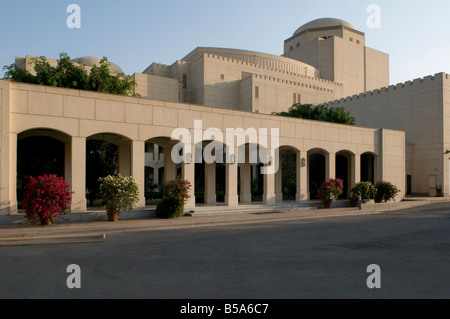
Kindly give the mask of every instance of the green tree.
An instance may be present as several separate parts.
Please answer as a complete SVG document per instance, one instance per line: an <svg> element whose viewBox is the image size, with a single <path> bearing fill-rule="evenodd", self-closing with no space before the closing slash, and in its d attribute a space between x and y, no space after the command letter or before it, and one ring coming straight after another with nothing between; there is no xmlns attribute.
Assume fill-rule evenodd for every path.
<svg viewBox="0 0 450 319"><path fill-rule="evenodd" d="M356 120L352 117L350 113L345 111L344 107L333 108L329 108L323 105L314 106L310 104L294 104L289 110L288 112L273 113L274 115L290 117L312 120L329 122L343 124L352 126L356 124Z"/></svg>
<svg viewBox="0 0 450 319"><path fill-rule="evenodd" d="M34 65L35 75L19 67L14 63L8 66L4 66L5 74L4 79L8 79L12 81L58 87L92 91L106 93L124 95L133 95L133 89L137 84L132 77L121 73L116 75L112 75L110 69L111 64L106 57L102 58L99 66L94 65L89 72L80 60L78 64L72 63L70 57L65 53L61 53L56 66L51 66L48 60L44 57L40 57L32 58L31 63Z"/></svg>

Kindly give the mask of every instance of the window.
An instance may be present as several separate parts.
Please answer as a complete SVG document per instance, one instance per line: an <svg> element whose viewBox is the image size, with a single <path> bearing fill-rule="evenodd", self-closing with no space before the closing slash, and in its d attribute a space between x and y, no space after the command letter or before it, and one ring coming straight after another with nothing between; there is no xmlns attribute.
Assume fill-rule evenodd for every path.
<svg viewBox="0 0 450 319"><path fill-rule="evenodd" d="M293 93L293 104L296 104L297 102L297 94L295 93Z"/></svg>
<svg viewBox="0 0 450 319"><path fill-rule="evenodd" d="M298 94L297 97L297 103L300 104L301 104L301 94Z"/></svg>
<svg viewBox="0 0 450 319"><path fill-rule="evenodd" d="M224 81L225 79L225 75L223 74L220 75L220 80Z"/></svg>
<svg viewBox="0 0 450 319"><path fill-rule="evenodd" d="M255 98L257 98L258 100L259 96L259 86L255 86Z"/></svg>
<svg viewBox="0 0 450 319"><path fill-rule="evenodd" d="M300 42L297 43L297 48L300 47Z"/></svg>
<svg viewBox="0 0 450 319"><path fill-rule="evenodd" d="M292 46L290 46L290 51L293 51L294 47Z"/></svg>
<svg viewBox="0 0 450 319"><path fill-rule="evenodd" d="M183 74L183 89L187 89L187 75L185 74Z"/></svg>
<svg viewBox="0 0 450 319"><path fill-rule="evenodd" d="M350 36L350 40L352 43L354 39L351 37Z"/></svg>
<svg viewBox="0 0 450 319"><path fill-rule="evenodd" d="M360 40L356 40L356 43L359 44L360 44Z"/></svg>

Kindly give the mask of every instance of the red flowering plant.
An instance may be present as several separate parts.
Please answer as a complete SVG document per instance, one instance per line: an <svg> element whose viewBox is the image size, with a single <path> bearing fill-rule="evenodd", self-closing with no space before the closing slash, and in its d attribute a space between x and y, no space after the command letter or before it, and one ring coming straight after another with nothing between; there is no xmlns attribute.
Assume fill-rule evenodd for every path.
<svg viewBox="0 0 450 319"><path fill-rule="evenodd" d="M339 179L329 179L329 180L322 184L320 188L318 189L317 196L319 198L323 201L333 200L334 199L338 199L341 194L342 196L343 190L343 181Z"/></svg>
<svg viewBox="0 0 450 319"><path fill-rule="evenodd" d="M44 175L36 178L31 177L27 186L22 203L22 207L26 210L26 217L30 220L40 224L51 223L53 218L57 218L65 214L70 207L72 199L69 185L65 182L63 178L56 175Z"/></svg>
<svg viewBox="0 0 450 319"><path fill-rule="evenodd" d="M192 186L190 182L181 178L177 178L176 180L166 183L163 187L163 200L158 204L156 212L158 217L163 218L176 218L181 216L184 210L184 206L187 202L190 197L189 191Z"/></svg>

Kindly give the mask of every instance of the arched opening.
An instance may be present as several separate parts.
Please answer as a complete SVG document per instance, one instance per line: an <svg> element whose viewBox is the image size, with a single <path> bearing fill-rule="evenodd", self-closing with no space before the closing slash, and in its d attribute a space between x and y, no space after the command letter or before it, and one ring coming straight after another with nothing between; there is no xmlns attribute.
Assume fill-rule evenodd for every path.
<svg viewBox="0 0 450 319"><path fill-rule="evenodd" d="M370 153L365 153L361 155L361 181L364 182L370 182L375 185L376 169L376 157L374 154Z"/></svg>
<svg viewBox="0 0 450 319"><path fill-rule="evenodd" d="M286 146L280 148L280 156L281 164L276 174L276 191L277 202L286 201L295 201L297 196L298 189L298 185L299 163L298 164L299 159L298 155L299 151L292 147Z"/></svg>
<svg viewBox="0 0 450 319"><path fill-rule="evenodd" d="M316 150L312 150L308 152L308 163L309 167L308 171L309 183L308 181L310 196L311 199L317 199L317 192L319 188L326 180L326 159L327 153L323 150L318 149Z"/></svg>
<svg viewBox="0 0 450 319"><path fill-rule="evenodd" d="M196 146L195 180L195 193L196 203L199 204L213 205L226 203L226 172L227 168L226 161L226 147L223 143L214 141L203 141Z"/></svg>
<svg viewBox="0 0 450 319"><path fill-rule="evenodd" d="M336 170L336 178L341 179L344 185L343 193L340 198L345 199L349 197L352 184L352 164L354 156L355 155L348 151L343 151L336 154L336 162L335 166Z"/></svg>
<svg viewBox="0 0 450 319"><path fill-rule="evenodd" d="M145 146L145 197L147 206L154 206L158 204L158 202L162 200L162 188L164 184L177 178L177 177L182 175L182 164L175 164L171 157L171 153L173 148L179 141L166 137L155 137L146 141Z"/></svg>
<svg viewBox="0 0 450 319"><path fill-rule="evenodd" d="M66 156L66 151L70 145L70 137L57 131L44 129L34 129L18 134L17 147L17 174L16 185L18 208L20 209L26 186L30 177L37 177L45 174L50 175L55 174L66 179L69 177L66 168L71 165L66 165L66 160L70 160L69 156Z"/></svg>
<svg viewBox="0 0 450 319"><path fill-rule="evenodd" d="M99 178L105 177L111 175L131 176L131 141L127 138L115 134L103 133L88 137L86 143L86 195L88 207L101 207L103 203L100 196L99 189L100 185Z"/></svg>
<svg viewBox="0 0 450 319"><path fill-rule="evenodd" d="M247 204L254 202L263 202L264 198L264 176L261 172L264 165L260 160L259 155L259 145L252 143L248 143L241 145L238 149L238 159L239 163L238 170L238 193L240 202Z"/></svg>

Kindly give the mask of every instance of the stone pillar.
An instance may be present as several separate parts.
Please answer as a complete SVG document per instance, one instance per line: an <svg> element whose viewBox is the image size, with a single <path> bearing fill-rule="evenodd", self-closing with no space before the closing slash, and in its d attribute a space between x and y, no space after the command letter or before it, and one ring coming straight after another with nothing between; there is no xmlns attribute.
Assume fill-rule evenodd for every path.
<svg viewBox="0 0 450 319"><path fill-rule="evenodd" d="M240 179L241 183L240 187L241 187L240 199L241 203L251 203L252 201L251 186L252 183L251 178L251 170L252 168L250 163L246 162L246 163L241 164L240 171Z"/></svg>
<svg viewBox="0 0 450 319"><path fill-rule="evenodd" d="M166 183L172 180L176 180L176 165L172 160L171 155L172 147L165 147L164 150L164 182Z"/></svg>
<svg viewBox="0 0 450 319"><path fill-rule="evenodd" d="M130 158L130 146L126 145L118 145L118 150L119 174L122 176L131 176L130 165L131 167ZM144 166L145 168L145 164L144 162Z"/></svg>
<svg viewBox="0 0 450 319"><path fill-rule="evenodd" d="M185 209L193 209L196 207L195 192L195 148L187 144L185 148L187 150L191 150L190 155L189 153L185 155L185 159L182 164L182 178L190 182L192 186L189 192L189 194L191 197L185 205Z"/></svg>
<svg viewBox="0 0 450 319"><path fill-rule="evenodd" d="M276 173L275 174L275 192L276 202L281 203L283 202L283 197L282 178L282 157L280 153L280 164L278 169Z"/></svg>
<svg viewBox="0 0 450 319"><path fill-rule="evenodd" d="M357 183L361 182L361 156L356 155L352 155L351 160L351 179L352 183L350 189L354 187Z"/></svg>
<svg viewBox="0 0 450 319"><path fill-rule="evenodd" d="M238 168L237 147L232 155L227 154L226 173L226 183L225 202L227 206L234 207L239 205L238 186Z"/></svg>
<svg viewBox="0 0 450 319"><path fill-rule="evenodd" d="M71 212L86 212L86 205L87 207L86 198L86 138L82 137L72 137L70 156L71 154L71 167L69 175L67 180L70 180L71 189L74 193L72 195L72 199Z"/></svg>
<svg viewBox="0 0 450 319"><path fill-rule="evenodd" d="M336 177L336 164L335 166L336 160L336 154L334 153L329 153L326 157L326 179L335 179Z"/></svg>
<svg viewBox="0 0 450 319"><path fill-rule="evenodd" d="M9 198L9 214L17 214L17 208L18 204L17 199L17 153L18 133L10 133L9 136L9 182L9 194L7 195ZM6 182L6 178L3 178L2 182ZM6 176L6 171L5 174ZM5 186L6 189L6 185Z"/></svg>
<svg viewBox="0 0 450 319"><path fill-rule="evenodd" d="M215 205L217 201L216 192L216 163L212 163L212 164L205 163L205 204L210 205Z"/></svg>
<svg viewBox="0 0 450 319"><path fill-rule="evenodd" d="M308 156L307 152L298 152L297 155L297 191L296 198L297 202L310 200L309 188L308 177Z"/></svg>
<svg viewBox="0 0 450 319"><path fill-rule="evenodd" d="M136 206L136 209L141 210L145 209L145 142L141 141L132 141L132 150L131 175L136 181L139 185L139 200Z"/></svg>
<svg viewBox="0 0 450 319"><path fill-rule="evenodd" d="M264 189L263 202L268 205L271 205L276 203L275 189L275 178L276 174L265 174L264 176L263 174L264 182Z"/></svg>

